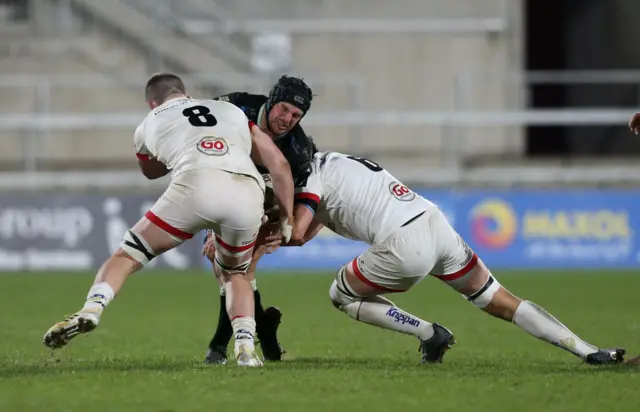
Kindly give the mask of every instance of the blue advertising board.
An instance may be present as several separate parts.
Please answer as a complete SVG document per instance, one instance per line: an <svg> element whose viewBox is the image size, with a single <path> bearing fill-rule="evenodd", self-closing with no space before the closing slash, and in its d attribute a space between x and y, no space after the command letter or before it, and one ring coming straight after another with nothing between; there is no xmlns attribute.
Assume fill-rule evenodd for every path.
<svg viewBox="0 0 640 412"><path fill-rule="evenodd" d="M417 193L434 202L442 209L453 226L491 269L597 268L640 268L640 252L636 237L640 230L640 190L510 190L417 190ZM260 260L259 268L268 269L335 270L366 250L368 245L342 238L325 228L316 238L302 247L283 247Z"/></svg>
<svg viewBox="0 0 640 412"><path fill-rule="evenodd" d="M475 191L461 193L457 198L457 210L460 218L455 226L457 231L489 266L499 268L633 268L639 266L636 235L640 226L640 191L585 190L509 190L489 192Z"/></svg>

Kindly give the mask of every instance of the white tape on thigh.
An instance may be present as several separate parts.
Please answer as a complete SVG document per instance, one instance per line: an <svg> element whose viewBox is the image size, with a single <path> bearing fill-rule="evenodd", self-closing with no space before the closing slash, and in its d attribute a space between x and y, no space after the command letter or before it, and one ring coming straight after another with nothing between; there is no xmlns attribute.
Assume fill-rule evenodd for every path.
<svg viewBox="0 0 640 412"><path fill-rule="evenodd" d="M492 301L493 297L502 285L490 274L488 279L484 286L476 292L469 296L465 296L467 300L474 304L477 308L485 308Z"/></svg>
<svg viewBox="0 0 640 412"><path fill-rule="evenodd" d="M147 265L155 256L151 248L144 238L131 230L128 230L125 234L121 242L120 247L134 259L143 265Z"/></svg>

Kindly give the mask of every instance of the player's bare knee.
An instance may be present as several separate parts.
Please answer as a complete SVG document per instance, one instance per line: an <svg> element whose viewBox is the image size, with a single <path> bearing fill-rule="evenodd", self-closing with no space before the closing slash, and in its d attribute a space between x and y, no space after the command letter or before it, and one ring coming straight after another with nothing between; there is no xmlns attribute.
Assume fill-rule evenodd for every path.
<svg viewBox="0 0 640 412"><path fill-rule="evenodd" d="M512 294L502 286L494 294L490 303L483 308L484 311L498 318L508 321L512 321L514 317L518 307L522 301L522 300Z"/></svg>
<svg viewBox="0 0 640 412"><path fill-rule="evenodd" d="M135 229L130 229L125 234L120 245L120 249L134 260L138 262L143 266L148 264L156 255L147 241L138 233L133 230Z"/></svg>

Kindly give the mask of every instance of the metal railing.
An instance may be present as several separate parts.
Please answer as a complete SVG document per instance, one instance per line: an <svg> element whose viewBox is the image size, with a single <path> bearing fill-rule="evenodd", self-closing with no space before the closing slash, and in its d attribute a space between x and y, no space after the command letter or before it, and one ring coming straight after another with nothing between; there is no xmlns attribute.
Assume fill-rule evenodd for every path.
<svg viewBox="0 0 640 412"><path fill-rule="evenodd" d="M453 108L416 109L411 111L383 110L364 110L365 86L361 76L351 73L301 73L315 87L331 85L349 90L349 102L346 108L328 110L314 109L304 118L304 126L313 127L346 126L350 128L348 149L353 151L362 147L361 126L433 126L441 128L443 136L452 141L449 154L457 152L468 143L470 128L497 126L559 125L563 126L588 125L605 125L625 127L635 107L569 108L541 110L512 109L506 110L480 110L470 102L476 84L484 78L496 74L474 73L456 73L453 79L455 94ZM4 87L18 88L32 92L34 105L31 113L0 112L0 131L22 132L25 137L24 147L33 148L51 132L64 130L134 128L146 114L144 110L121 112L110 111L97 114L75 112L53 113L55 97L51 90L61 86L73 88L110 86L131 87L137 91L146 79L133 77L116 81L105 77L85 76L14 76L0 76L0 97ZM462 168L458 157L444 167L435 171L412 167L407 170L393 170L398 176L413 180L446 183L464 182L478 184L491 181L506 184L517 182L591 182L640 181L640 168L633 165L624 165L614 168L608 166L571 169L556 167L513 168L506 172L504 168L485 168L470 175ZM640 71L582 71L577 72L539 72L501 75L505 81L512 81L523 86L531 84L640 84ZM221 85L237 90L247 87L268 91L271 80L255 78L250 85L246 83L228 83L223 73L202 73L184 77L189 86ZM25 171L37 171L37 159L34 152L27 150L23 164ZM86 184L90 180L88 174L69 180L79 185ZM14 183L16 175L7 175L0 187ZM31 183L36 181L32 172Z"/></svg>
<svg viewBox="0 0 640 412"><path fill-rule="evenodd" d="M57 131L90 130L111 130L135 128L146 115L140 91L148 77L132 76L119 78L91 75L53 75L45 76L17 75L0 75L0 99L4 90L12 90L11 95L31 104L26 110L16 111L6 104L4 111L0 108L0 132L20 133L24 157L21 162L25 171L34 171L38 169L38 159L43 157L37 149L42 141L50 141L52 133ZM63 93L67 90L77 92L87 88L94 90L114 89L129 92L129 96L135 96L136 100L128 105L141 108L135 111L117 112L116 106L112 111L92 114L81 112L84 103L79 103L75 109L69 112L60 112L56 104L56 93ZM231 77L227 77L225 73L194 73L182 76L190 91L199 97L214 97L199 94L198 89L214 87L230 92L241 90L259 93L267 93L275 81L268 76L255 76L241 80ZM361 77L348 73L298 73L314 88L338 87L347 91L347 109L362 107L364 85ZM352 139L358 139L359 130L355 127L350 134ZM0 149L3 143L0 137Z"/></svg>
<svg viewBox="0 0 640 412"><path fill-rule="evenodd" d="M190 32L199 34L210 33L247 33L280 32L303 34L342 33L356 34L361 33L439 33L454 34L487 33L487 34L504 32L507 28L507 23L504 18L494 18L416 19L311 19L279 20L275 19L263 20L246 19L240 20L225 20L213 22L191 19L186 27Z"/></svg>

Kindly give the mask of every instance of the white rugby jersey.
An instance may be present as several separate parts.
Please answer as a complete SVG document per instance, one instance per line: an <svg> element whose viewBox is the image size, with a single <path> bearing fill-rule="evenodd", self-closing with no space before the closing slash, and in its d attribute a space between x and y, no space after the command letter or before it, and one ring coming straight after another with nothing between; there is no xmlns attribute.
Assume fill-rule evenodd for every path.
<svg viewBox="0 0 640 412"><path fill-rule="evenodd" d="M435 205L412 191L374 162L358 157L332 152L315 153L312 165L312 171L304 187L296 189L296 202L304 204L314 211L317 220L338 234L351 239L363 241L372 244L381 242L411 219Z"/></svg>
<svg viewBox="0 0 640 412"><path fill-rule="evenodd" d="M253 176L264 190L264 182L250 157L252 144L249 126L250 122L242 110L231 103L212 100L202 100L187 98L178 98L169 100L151 111L135 131L134 140L137 157L144 159L152 156L167 166L172 172L172 177L188 170L208 168L216 169Z"/></svg>

